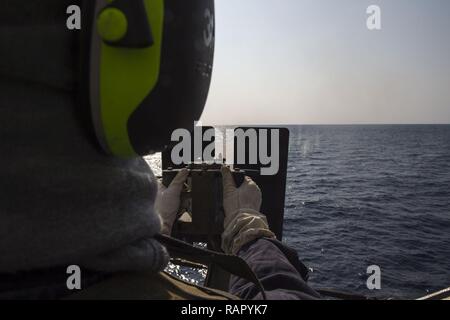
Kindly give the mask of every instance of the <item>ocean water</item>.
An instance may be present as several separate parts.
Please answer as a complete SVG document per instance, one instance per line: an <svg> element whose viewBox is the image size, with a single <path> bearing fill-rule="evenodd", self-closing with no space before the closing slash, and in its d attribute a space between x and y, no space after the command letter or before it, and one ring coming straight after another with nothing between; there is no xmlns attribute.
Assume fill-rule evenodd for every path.
<svg viewBox="0 0 450 320"><path fill-rule="evenodd" d="M297 250L304 263L313 269L309 283L314 287L328 287L380 297L415 298L450 286L450 126L300 126L291 128L290 159L289 158L284 234L286 242ZM371 265L378 265L381 269L381 290L369 291L366 286L367 268Z"/></svg>
<svg viewBox="0 0 450 320"><path fill-rule="evenodd" d="M314 288L330 288L383 298L416 298L450 286L450 126L292 126L289 157L284 230L284 242L296 249L303 262L312 270L309 283ZM376 265L381 268L381 290L371 291L367 289L367 266ZM170 266L171 272L194 282L200 282L205 273ZM157 175L160 167L158 157L148 158Z"/></svg>

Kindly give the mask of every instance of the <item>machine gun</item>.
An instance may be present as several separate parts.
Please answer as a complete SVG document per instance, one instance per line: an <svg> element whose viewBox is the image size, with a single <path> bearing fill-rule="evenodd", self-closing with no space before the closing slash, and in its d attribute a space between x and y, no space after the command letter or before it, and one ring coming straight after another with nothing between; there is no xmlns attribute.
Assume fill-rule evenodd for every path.
<svg viewBox="0 0 450 320"><path fill-rule="evenodd" d="M222 176L220 164L212 164L202 163L188 165L189 175L181 194L181 202L177 222L174 226L173 231L173 235L177 238L186 242L200 242L207 243L209 248L215 251L220 251L220 237L223 231L224 218ZM168 186L180 170L170 167L163 171L163 184ZM233 176L237 185L242 183L246 174L243 170L236 168L233 171Z"/></svg>
<svg viewBox="0 0 450 320"><path fill-rule="evenodd" d="M183 168L189 169L189 176L182 192L178 218L172 230L172 237L190 243L205 243L211 252L221 252L221 235L223 231L223 223L224 219L222 179L221 168L223 164L200 162L192 156L192 162L186 165L177 165L172 162L171 154L172 150L170 148L163 153L162 160L162 167L163 171L162 182L165 186L169 185L179 171ZM256 141L246 140L244 150L246 162L238 161L238 153L243 151L237 149L239 144L235 140L234 164L232 172L237 187L243 182L245 176L252 178L261 189L263 198L261 211L266 215L270 227L280 241L282 238L287 168L289 141L289 130L285 128L264 128L247 127L234 129L239 130L256 132ZM256 150L251 144L256 142L259 149L261 146L259 133L270 134L272 130L277 130L278 141L277 146L279 165L278 171L272 175L261 175L261 169L266 165L260 162L250 161L250 152ZM206 281L206 286L226 290L228 286L229 274L217 265L212 264L208 266L208 275ZM194 266L193 261L186 261L186 255L177 258L177 254L171 253L172 257L179 264L190 266ZM211 129L204 126L203 131ZM267 149L271 149L269 140Z"/></svg>

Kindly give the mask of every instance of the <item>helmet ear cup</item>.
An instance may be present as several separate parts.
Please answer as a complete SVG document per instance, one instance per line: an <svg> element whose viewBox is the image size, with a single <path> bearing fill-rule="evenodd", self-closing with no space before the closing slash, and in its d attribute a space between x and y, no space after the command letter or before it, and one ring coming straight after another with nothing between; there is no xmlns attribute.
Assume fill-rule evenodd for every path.
<svg viewBox="0 0 450 320"><path fill-rule="evenodd" d="M145 154L151 151L159 151L165 148L170 142L172 133L175 129L182 128L193 130L194 122L199 120L203 111L209 91L212 73L214 54L214 24L214 0L195 0L189 1L165 0L165 12L164 35L161 58L161 66L159 80L155 88L131 116L128 122L128 129L133 146L138 153Z"/></svg>
<svg viewBox="0 0 450 320"><path fill-rule="evenodd" d="M91 31L88 80L89 100L92 118L97 138L101 146L107 153L121 157L134 157L139 155L131 144L127 123L130 116L154 89L158 81L159 76L164 17L164 0L136 0L132 1L118 0L111 1L103 0L96 0L93 10L93 20L91 24ZM114 22L117 17L121 17L127 20L124 35L116 32ZM140 31L135 27L140 25L144 32ZM112 9L115 14L108 16ZM102 39L101 35L106 35L106 39ZM140 20L138 24L133 20ZM146 39L147 43L141 42ZM106 12L106 17L102 15Z"/></svg>
<svg viewBox="0 0 450 320"><path fill-rule="evenodd" d="M75 114L88 139L100 152L105 150L100 143L96 131L98 130L93 126L92 113L92 108L97 107L92 105L90 100L91 88L90 74L91 72L91 56L92 34L94 20L96 1L94 0L81 0L82 28L79 34L79 64L78 68L79 72L77 93L78 92Z"/></svg>
<svg viewBox="0 0 450 320"><path fill-rule="evenodd" d="M204 108L210 85L214 52L214 0L138 0L134 1L122 0L109 1L105 0L86 0L85 4L91 14L87 16L89 28L89 34L83 38L84 47L88 48L84 61L86 87L85 91L98 142L107 153L121 157L128 157L143 155L162 150L169 144L172 132L178 128L192 129L195 121L199 119ZM127 21L126 26L110 32L107 27L114 20ZM139 10L138 2L142 5Z"/></svg>

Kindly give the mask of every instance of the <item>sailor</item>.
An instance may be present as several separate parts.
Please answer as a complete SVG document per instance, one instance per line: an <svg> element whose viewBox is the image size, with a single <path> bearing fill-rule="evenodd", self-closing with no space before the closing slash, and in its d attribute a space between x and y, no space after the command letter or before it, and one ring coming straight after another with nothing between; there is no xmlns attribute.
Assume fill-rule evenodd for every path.
<svg viewBox="0 0 450 320"><path fill-rule="evenodd" d="M80 78L79 58L83 53L78 34L65 28L65 8L80 1L70 0L22 0L4 0L0 5L0 66L0 178L0 299L261 299L261 293L254 284L237 277L231 279L229 293L195 286L176 279L163 272L169 260L167 249L155 238L162 231L168 234L173 224L186 171L182 171L167 189L159 188L155 177L140 154L142 150L150 150L164 139L155 128L184 126L194 122L187 116L170 125L164 115L152 122L153 113L148 108L160 104L170 109L174 103L172 91L178 89L183 100L191 97L191 91L176 86L182 84L183 75L173 74L170 65L178 62L164 60L166 47L159 48L162 53L159 78L162 83L152 86L157 91L136 109L139 116L119 120L117 113L108 114L110 105L136 88L107 91L108 86L114 88L119 83L109 82L103 88L103 68L99 78L99 99L93 99L89 107L80 97L84 83ZM240 187L235 185L229 169L223 168L225 220L222 247L225 252L238 255L246 260L264 286L268 299L311 299L321 297L306 284L296 253L276 240L260 210L261 194L257 185L248 177ZM178 20L188 24L192 3L202 7L212 1L175 1L166 0L166 11L172 10L172 19L182 12L190 13ZM67 286L68 266L77 266L82 270L79 289ZM136 135L145 125L138 122L143 116L152 134ZM158 46L158 27L152 24L153 45ZM103 126L92 128L92 114L101 118ZM177 29L167 25L174 20L167 18L165 36ZM184 51L174 50L184 64L190 61L182 57ZM193 97L192 106L201 102L203 110L204 100ZM135 152L135 156L121 157L115 154ZM112 81L133 81L118 77ZM145 1L155 6L161 1ZM111 45L110 50L123 50ZM89 6L79 3L83 10ZM113 70L120 68L120 60ZM204 97L204 90L197 95ZM190 28L180 25L183 30Z"/></svg>

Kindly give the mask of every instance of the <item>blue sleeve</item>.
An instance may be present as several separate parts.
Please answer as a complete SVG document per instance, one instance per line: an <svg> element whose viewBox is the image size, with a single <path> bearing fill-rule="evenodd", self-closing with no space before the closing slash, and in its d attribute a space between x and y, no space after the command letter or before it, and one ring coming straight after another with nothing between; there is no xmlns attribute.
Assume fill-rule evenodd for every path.
<svg viewBox="0 0 450 320"><path fill-rule="evenodd" d="M245 260L260 280L266 292L268 300L302 300L319 299L320 295L308 286L305 279L307 273L306 269L298 259L297 253L276 240L261 238L245 246L239 251L238 255ZM262 299L261 293L256 285L236 276L232 276L230 280L230 292L239 297L246 300L258 300Z"/></svg>

